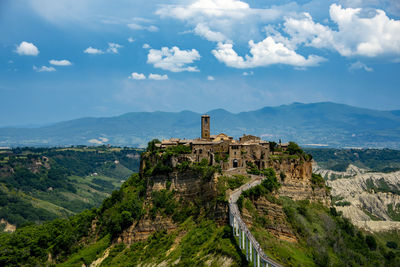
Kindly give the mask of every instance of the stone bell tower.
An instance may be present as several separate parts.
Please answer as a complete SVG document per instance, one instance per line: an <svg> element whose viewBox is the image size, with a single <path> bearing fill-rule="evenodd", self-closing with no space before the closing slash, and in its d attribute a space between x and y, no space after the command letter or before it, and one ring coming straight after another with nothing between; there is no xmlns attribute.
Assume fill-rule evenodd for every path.
<svg viewBox="0 0 400 267"><path fill-rule="evenodd" d="M210 116L208 115L202 115L201 120L201 139L211 140L210 139Z"/></svg>

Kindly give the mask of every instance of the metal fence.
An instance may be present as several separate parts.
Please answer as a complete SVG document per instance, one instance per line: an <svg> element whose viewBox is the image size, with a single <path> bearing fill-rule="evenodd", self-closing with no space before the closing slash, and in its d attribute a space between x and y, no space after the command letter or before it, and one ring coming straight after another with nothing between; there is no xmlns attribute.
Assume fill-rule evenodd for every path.
<svg viewBox="0 0 400 267"><path fill-rule="evenodd" d="M255 181L249 183L242 186L238 189L233 192L230 196L229 205L229 216L230 224L232 227L234 236L238 237L238 244L241 249L245 251L247 260L254 263L254 267L274 266L278 267L282 267L282 265L274 261L267 256L265 254L257 241L251 233L242 219L240 215L240 212L236 203L242 192L262 183L262 177L257 177Z"/></svg>

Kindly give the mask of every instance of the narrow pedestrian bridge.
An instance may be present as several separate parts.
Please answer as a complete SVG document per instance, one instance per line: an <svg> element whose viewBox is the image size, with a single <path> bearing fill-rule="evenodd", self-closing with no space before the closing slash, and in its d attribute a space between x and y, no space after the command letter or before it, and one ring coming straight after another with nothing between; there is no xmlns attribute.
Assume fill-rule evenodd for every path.
<svg viewBox="0 0 400 267"><path fill-rule="evenodd" d="M248 262L253 262L255 267L274 266L278 267L282 267L282 265L274 261L267 256L266 256L261 247L248 228L240 216L240 212L237 205L237 201L240 196L242 192L260 184L261 184L263 177L259 176L252 175L252 180L234 191L230 194L229 203L229 220L231 225L233 229L233 235L238 238L238 244L241 249L245 252Z"/></svg>

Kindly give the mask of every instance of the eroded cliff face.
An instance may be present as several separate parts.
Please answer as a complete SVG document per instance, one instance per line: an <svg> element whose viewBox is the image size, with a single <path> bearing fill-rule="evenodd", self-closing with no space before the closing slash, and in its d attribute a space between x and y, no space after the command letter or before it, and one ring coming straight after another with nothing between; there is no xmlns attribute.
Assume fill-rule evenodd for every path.
<svg viewBox="0 0 400 267"><path fill-rule="evenodd" d="M260 198L252 202L255 206L257 215L261 217L264 216L266 219L266 223L265 227L269 233L282 240L293 242L297 242L297 239L287 222L285 214L281 205L276 204L269 201L264 197L260 197ZM241 214L244 221L250 229L252 227L254 218L249 211L244 207Z"/></svg>
<svg viewBox="0 0 400 267"><path fill-rule="evenodd" d="M156 175L148 177L148 184L145 203L145 215L137 222L136 222L123 232L118 241L128 244L139 241L145 240L156 231L165 230L169 232L177 228L178 224L169 216L158 214L155 217L151 215L151 209L153 205L152 200L152 192L163 191L174 192L174 198L178 203L183 205L189 203L196 206L222 225L227 223L228 217L228 208L226 204L215 201L217 194L217 184L219 173L214 173L210 179L204 179L201 174L190 170L186 171L174 171L168 174Z"/></svg>
<svg viewBox="0 0 400 267"><path fill-rule="evenodd" d="M218 190L217 188L218 180L221 174L217 172L205 179L201 174L190 168L183 170L179 170L179 165L188 160L184 156L170 157L166 159L160 154L150 156L145 155L141 162L140 172L142 176L148 175L149 169L161 163L173 171L161 174L153 174L147 177L147 190L145 202L145 215L138 221L125 230L118 240L128 244L146 239L153 233L160 230L164 230L171 231L177 228L178 224L169 216L158 214L154 217L151 213L152 203L152 192L163 191L174 192L174 199L180 203L193 203L202 210L222 225L228 223L228 206L223 202L216 201ZM282 184L277 195L290 197L294 200L302 200L307 199L311 201L319 201L325 204L329 204L330 199L324 186L321 188L312 184L311 180L312 174L312 163L301 158L286 158L288 159L271 160L268 167L272 167L277 174L277 179ZM274 235L282 239L290 241L297 241L285 222L285 215L281 206L270 202L263 197L254 203L257 208L258 212L267 214L269 223L268 230ZM250 215L247 219L250 225L253 222ZM231 175L227 172L221 175Z"/></svg>
<svg viewBox="0 0 400 267"><path fill-rule="evenodd" d="M279 195L289 197L295 201L308 199L311 201L317 201L321 202L326 205L330 205L330 200L329 193L325 187L320 187L313 184L311 179L312 177L312 161L306 161L302 159L291 159L289 158L278 161L279 160L275 160L270 162L271 166L277 174L278 180L281 184L281 188L279 190Z"/></svg>
<svg viewBox="0 0 400 267"><path fill-rule="evenodd" d="M350 165L345 172L337 172L322 169L317 165L313 166L315 172L319 173L328 179L327 184L332 188L331 193L334 200L332 204L356 225L370 231L385 231L395 229L400 229L400 219L400 172L384 173L372 172Z"/></svg>

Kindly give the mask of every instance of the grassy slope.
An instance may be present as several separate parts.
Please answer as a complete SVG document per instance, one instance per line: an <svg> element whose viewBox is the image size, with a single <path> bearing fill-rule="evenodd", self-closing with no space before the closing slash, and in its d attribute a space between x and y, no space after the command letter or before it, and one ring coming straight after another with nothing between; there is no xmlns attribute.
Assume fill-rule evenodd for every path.
<svg viewBox="0 0 400 267"><path fill-rule="evenodd" d="M276 202L281 203L286 215L286 221L290 226L298 239L298 243L281 240L269 233L262 224L263 220L253 220L253 225L251 230L256 238L260 243L267 255L280 262L288 266L337 266L341 265L354 266L400 266L400 249L391 249L386 246L386 241L392 241L399 242L400 238L400 233L391 232L376 234L372 235L361 231L357 229L346 220L332 212L321 204L304 201L295 202L287 198L281 198ZM253 218L260 217L257 213L254 205L250 199L246 199L243 206L249 211ZM367 240L370 235L377 241L377 248L369 246ZM268 220L266 216L264 220Z"/></svg>
<svg viewBox="0 0 400 267"><path fill-rule="evenodd" d="M20 148L2 153L2 166L6 168L31 168L35 166L28 157L35 157L38 161L43 156L47 156L51 168L56 168L59 172L58 176L65 186L61 187L52 186L52 190L46 188L37 188L40 184L48 179L47 174L49 170L40 166L36 175L40 181L34 181L22 186L18 184L19 180L10 184L8 180L15 178L6 176L7 172L0 173L0 217L4 218L11 223L19 226L31 222L41 222L59 217L67 217L89 208L100 206L103 199L110 195L112 191L119 188L122 184L139 167L139 159L125 156L129 153L133 155L138 152L134 149L126 150L119 148L96 147L82 148L73 147L60 149L55 148L43 149ZM87 174L97 172L96 176ZM69 176L62 177L69 172ZM120 161L115 164L114 160Z"/></svg>

